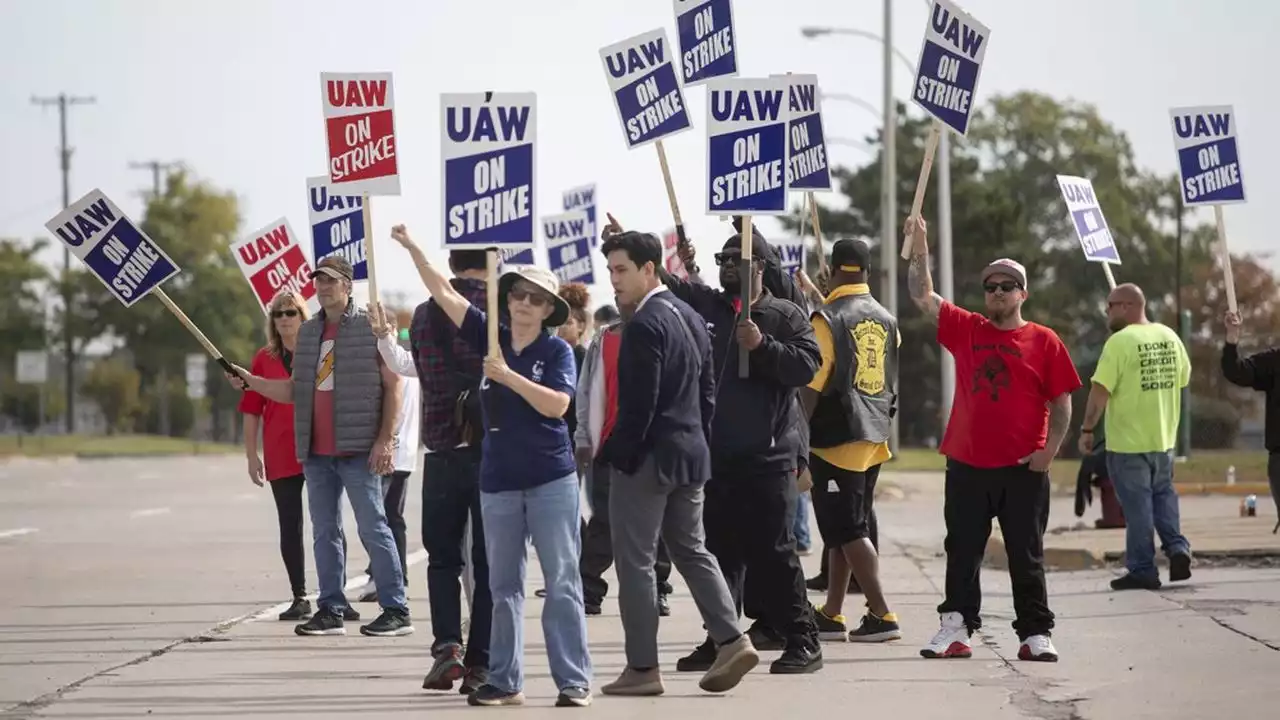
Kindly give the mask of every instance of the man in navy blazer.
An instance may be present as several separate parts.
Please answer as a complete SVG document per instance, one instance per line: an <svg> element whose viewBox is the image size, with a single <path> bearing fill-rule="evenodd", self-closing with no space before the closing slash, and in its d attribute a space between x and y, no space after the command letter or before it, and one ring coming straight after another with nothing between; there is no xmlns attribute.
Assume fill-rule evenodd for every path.
<svg viewBox="0 0 1280 720"><path fill-rule="evenodd" d="M711 475L709 436L714 408L714 373L705 321L664 287L657 272L663 253L661 242L652 233L622 232L611 216L600 251L607 257L611 282L620 302L638 305L623 333L618 362L618 402L616 422L608 437L602 440L600 459L613 468L609 508L627 663L619 679L601 689L607 695L660 695L664 690L659 664L657 637L659 615L653 567L660 533L673 564L687 582L718 655L699 683L708 692L724 692L735 686L760 660L747 635L739 631L732 597L718 564L705 546L702 522L704 485Z"/></svg>

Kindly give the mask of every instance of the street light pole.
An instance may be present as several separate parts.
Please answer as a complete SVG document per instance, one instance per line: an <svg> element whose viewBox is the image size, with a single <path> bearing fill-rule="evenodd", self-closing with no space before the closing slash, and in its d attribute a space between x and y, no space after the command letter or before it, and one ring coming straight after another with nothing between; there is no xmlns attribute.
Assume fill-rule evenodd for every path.
<svg viewBox="0 0 1280 720"><path fill-rule="evenodd" d="M884 10L882 39L883 55L883 72L882 179L881 258L882 296L886 309L896 317L898 313L898 293L897 289L898 259L896 244L896 128L896 105L893 98L892 75L893 48L892 43L892 0L884 0L883 5ZM895 414L891 421L889 444L891 452L897 454L899 437L899 417Z"/></svg>

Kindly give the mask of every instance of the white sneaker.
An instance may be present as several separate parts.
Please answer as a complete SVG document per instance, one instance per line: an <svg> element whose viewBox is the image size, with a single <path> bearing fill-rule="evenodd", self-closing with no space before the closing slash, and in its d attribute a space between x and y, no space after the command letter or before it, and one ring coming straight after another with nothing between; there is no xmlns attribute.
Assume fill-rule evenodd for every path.
<svg viewBox="0 0 1280 720"><path fill-rule="evenodd" d="M960 613L952 612L941 615L941 628L927 645L919 651L921 656L929 659L948 658L971 658L972 650L969 639L969 633L964 622L963 617Z"/></svg>
<svg viewBox="0 0 1280 720"><path fill-rule="evenodd" d="M1050 637L1046 635L1032 635L1022 642L1018 654L1019 659L1025 661L1057 662L1059 657Z"/></svg>

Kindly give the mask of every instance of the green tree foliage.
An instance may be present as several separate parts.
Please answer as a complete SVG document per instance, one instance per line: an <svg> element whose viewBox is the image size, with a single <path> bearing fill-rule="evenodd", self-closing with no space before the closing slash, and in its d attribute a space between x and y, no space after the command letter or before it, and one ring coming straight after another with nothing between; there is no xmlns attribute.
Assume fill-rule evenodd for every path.
<svg viewBox="0 0 1280 720"><path fill-rule="evenodd" d="M1180 206L1175 178L1147 172L1137 166L1129 139L1101 117L1093 106L1028 92L992 98L974 118L967 138L953 137L951 166L953 239L956 303L979 310L984 300L976 273L989 261L1003 256L1021 260L1029 271L1030 296L1024 314L1057 330L1083 370L1092 365L1108 333L1104 316L1107 287L1101 268L1084 260L1055 180L1058 173L1090 178L1117 242L1124 264L1114 270L1118 282L1137 282L1147 293L1153 318L1175 327L1175 214ZM1193 394L1209 398L1226 397L1217 368L1224 298L1222 270L1212 249L1213 227L1196 226L1184 232L1183 306L1193 310ZM932 324L922 318L909 299L906 281L907 262L899 262L897 299L903 338L900 428L904 445L939 437L940 353ZM860 236L879 241L882 154L865 167L833 169L846 207L819 207L825 237ZM1280 337L1275 278L1250 258L1233 260L1237 287L1249 331ZM897 133L897 229L909 211L931 121L900 106ZM930 225L930 250L937 249L935 168L923 212ZM883 298L881 276L873 259L872 292ZM783 221L793 233L799 226L799 212ZM931 255L936 286L937 252ZM879 146L879 135L867 141ZM902 241L895 232L895 249Z"/></svg>
<svg viewBox="0 0 1280 720"><path fill-rule="evenodd" d="M18 385L15 372L16 352L23 350L44 350L46 345L45 295L48 291L49 274L37 257L48 244L43 240L27 243L12 239L0 238L0 286L6 289L6 301L0 304L0 413L12 417L25 429L34 429L39 423L39 387L32 385Z"/></svg>
<svg viewBox="0 0 1280 720"><path fill-rule="evenodd" d="M96 360L81 387L82 394L98 404L106 420L109 434L128 433L133 429L135 419L141 408L140 392L141 376L134 364L121 354Z"/></svg>

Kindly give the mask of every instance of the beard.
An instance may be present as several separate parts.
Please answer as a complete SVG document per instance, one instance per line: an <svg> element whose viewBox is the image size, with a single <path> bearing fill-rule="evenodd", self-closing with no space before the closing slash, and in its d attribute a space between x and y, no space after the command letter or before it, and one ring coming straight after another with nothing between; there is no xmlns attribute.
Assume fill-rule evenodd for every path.
<svg viewBox="0 0 1280 720"><path fill-rule="evenodd" d="M738 276L735 275L730 277L721 276L720 282L722 288L727 294L734 295L741 295L742 285Z"/></svg>
<svg viewBox="0 0 1280 720"><path fill-rule="evenodd" d="M1003 308L989 311L989 320L996 324L1000 324L1012 318L1016 312L1016 308Z"/></svg>

